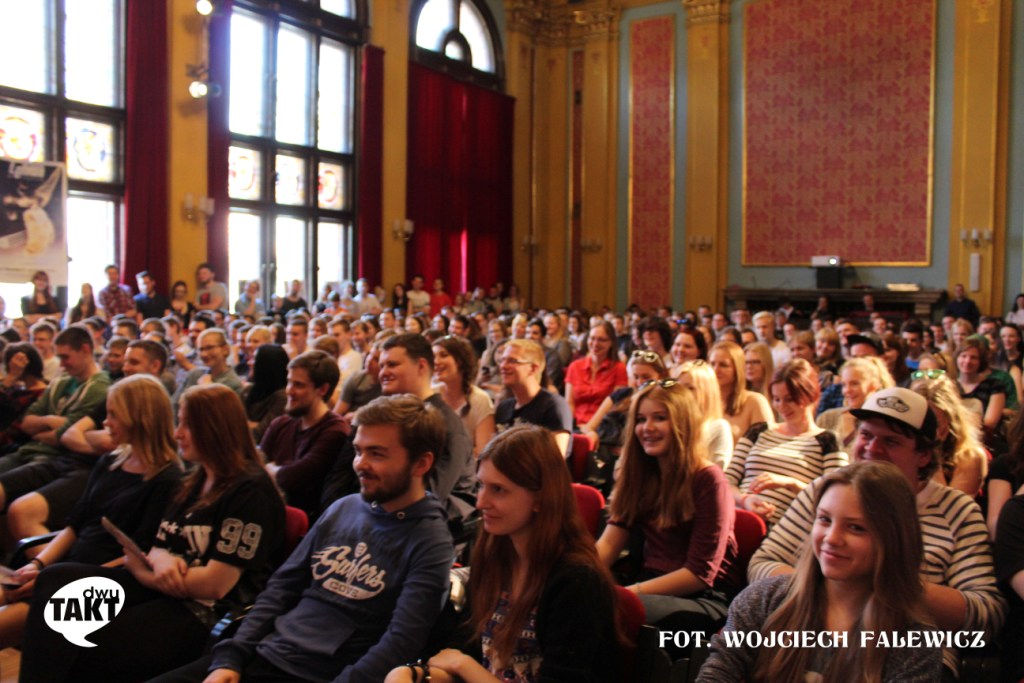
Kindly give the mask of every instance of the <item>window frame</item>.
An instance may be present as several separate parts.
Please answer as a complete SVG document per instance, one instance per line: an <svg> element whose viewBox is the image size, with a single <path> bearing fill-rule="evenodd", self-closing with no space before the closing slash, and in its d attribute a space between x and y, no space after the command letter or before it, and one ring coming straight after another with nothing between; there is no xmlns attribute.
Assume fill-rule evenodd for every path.
<svg viewBox="0 0 1024 683"><path fill-rule="evenodd" d="M416 31L421 12L429 0L414 0L410 15L410 59L460 80L495 90L504 91L505 72L504 53L498 26L490 9L483 0L452 0L458 4L467 3L471 4L483 18L494 50L494 74L476 69L466 62L446 56L444 52L440 52L419 46L416 42ZM471 53L468 41L458 30L460 12L456 5L455 18L456 26L447 32L443 40L442 48L450 41L457 42L465 51L467 55Z"/></svg>

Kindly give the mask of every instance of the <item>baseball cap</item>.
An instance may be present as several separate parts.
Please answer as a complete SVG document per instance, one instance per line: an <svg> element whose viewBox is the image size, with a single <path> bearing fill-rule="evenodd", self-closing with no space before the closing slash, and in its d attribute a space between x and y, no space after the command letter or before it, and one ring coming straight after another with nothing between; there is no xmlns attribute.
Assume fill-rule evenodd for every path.
<svg viewBox="0 0 1024 683"><path fill-rule="evenodd" d="M937 428L937 420L924 397L911 390L899 387L892 387L875 392L868 396L861 408L849 411L857 419L868 419L876 417L882 417L901 423L929 440L935 440Z"/></svg>
<svg viewBox="0 0 1024 683"><path fill-rule="evenodd" d="M847 348L851 348L857 344L867 344L872 346L880 356L884 354L885 350L884 345L880 337L873 332L866 331L847 336L846 340Z"/></svg>

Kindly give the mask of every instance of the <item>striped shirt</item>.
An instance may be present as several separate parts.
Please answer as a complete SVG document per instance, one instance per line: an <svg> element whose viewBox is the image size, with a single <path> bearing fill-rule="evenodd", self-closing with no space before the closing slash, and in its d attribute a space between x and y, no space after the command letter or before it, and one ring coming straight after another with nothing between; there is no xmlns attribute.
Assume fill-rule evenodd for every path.
<svg viewBox="0 0 1024 683"><path fill-rule="evenodd" d="M836 440L831 433L805 434L797 436L787 436L776 430L764 429L758 436L756 426L738 441L725 474L730 483L746 493L752 481L763 472L790 477L807 484L820 476L848 464L847 455L839 450ZM763 489L758 495L775 504L776 510L768 520L769 526L777 523L798 493L786 488Z"/></svg>
<svg viewBox="0 0 1024 683"><path fill-rule="evenodd" d="M980 508L970 497L956 490L931 481L915 496L923 537L924 557L921 572L925 581L959 590L965 599L967 612L962 630L985 630L989 634L987 640L1001 628L1006 616L1007 604L996 585L991 543ZM748 579L753 581L769 577L779 570L795 566L805 540L809 540L815 519L814 508L815 490L820 481L814 481L796 497L786 514L771 531L751 560L748 569ZM958 658L954 650L946 650L943 656L945 665L955 672Z"/></svg>

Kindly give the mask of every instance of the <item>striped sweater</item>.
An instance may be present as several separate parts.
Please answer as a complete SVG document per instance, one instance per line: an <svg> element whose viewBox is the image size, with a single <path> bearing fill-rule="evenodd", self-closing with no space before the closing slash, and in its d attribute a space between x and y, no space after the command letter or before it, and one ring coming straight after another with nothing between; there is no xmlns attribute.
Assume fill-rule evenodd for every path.
<svg viewBox="0 0 1024 683"><path fill-rule="evenodd" d="M921 572L925 581L959 590L966 601L966 616L962 630L987 630L987 641L999 631L1006 617L1007 603L997 588L993 562L992 547L980 508L968 495L930 480L916 496L923 537L924 557ZM805 541L810 537L815 518L813 502L818 481L814 481L796 497L785 515L772 530L752 559L748 568L748 579L754 581L771 576L780 569L794 567ZM957 659L955 651L947 649L944 653L944 664L955 672Z"/></svg>
<svg viewBox="0 0 1024 683"><path fill-rule="evenodd" d="M847 455L839 450L836 439L830 431L792 437L768 428L762 423L753 427L738 441L726 472L729 483L747 493L751 482L759 475L765 472L790 477L807 483L833 470L848 464ZM798 493L787 488L763 489L758 495L774 503L776 507L774 514L767 520L770 526L778 522Z"/></svg>

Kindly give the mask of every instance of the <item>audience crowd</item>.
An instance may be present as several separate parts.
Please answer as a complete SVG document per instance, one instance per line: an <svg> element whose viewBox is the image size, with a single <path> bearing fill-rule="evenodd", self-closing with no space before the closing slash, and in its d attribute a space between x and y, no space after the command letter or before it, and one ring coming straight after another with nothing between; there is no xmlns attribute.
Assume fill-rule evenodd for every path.
<svg viewBox="0 0 1024 683"><path fill-rule="evenodd" d="M54 532L47 542L18 550L23 560L0 592L0 645L22 647L22 680L312 681L628 681L635 640L622 618L633 600L657 629L715 634L700 681L840 679L851 670L869 681L956 680L966 650L935 646L911 650L860 644L875 632L983 632L1008 681L1024 679L1024 334L1024 293L1004 317L983 315L958 284L937 321L878 310L869 294L860 308L837 317L824 297L806 314L783 299L774 310L599 310L533 310L512 285L452 293L418 275L388 293L363 279L310 293L296 280L282 296L263 297L258 280L247 283L236 302L209 264L201 264L193 288L179 280L165 292L147 271L136 274L137 295L112 264L100 292L86 284L76 305L59 311L46 273L39 271L16 319L0 306L0 544ZM50 599L68 581L105 576L125 586L125 609L86 649L71 644L44 623ZM799 631L848 632L850 644L775 653L757 644L732 645L735 633ZM576 506L582 483L610 502L593 526ZM247 609L238 631L205 648L215 623ZM100 520L111 519L141 550L122 549ZM303 538L286 538L286 515L309 523ZM673 660L693 654L677 643L664 649Z"/></svg>

